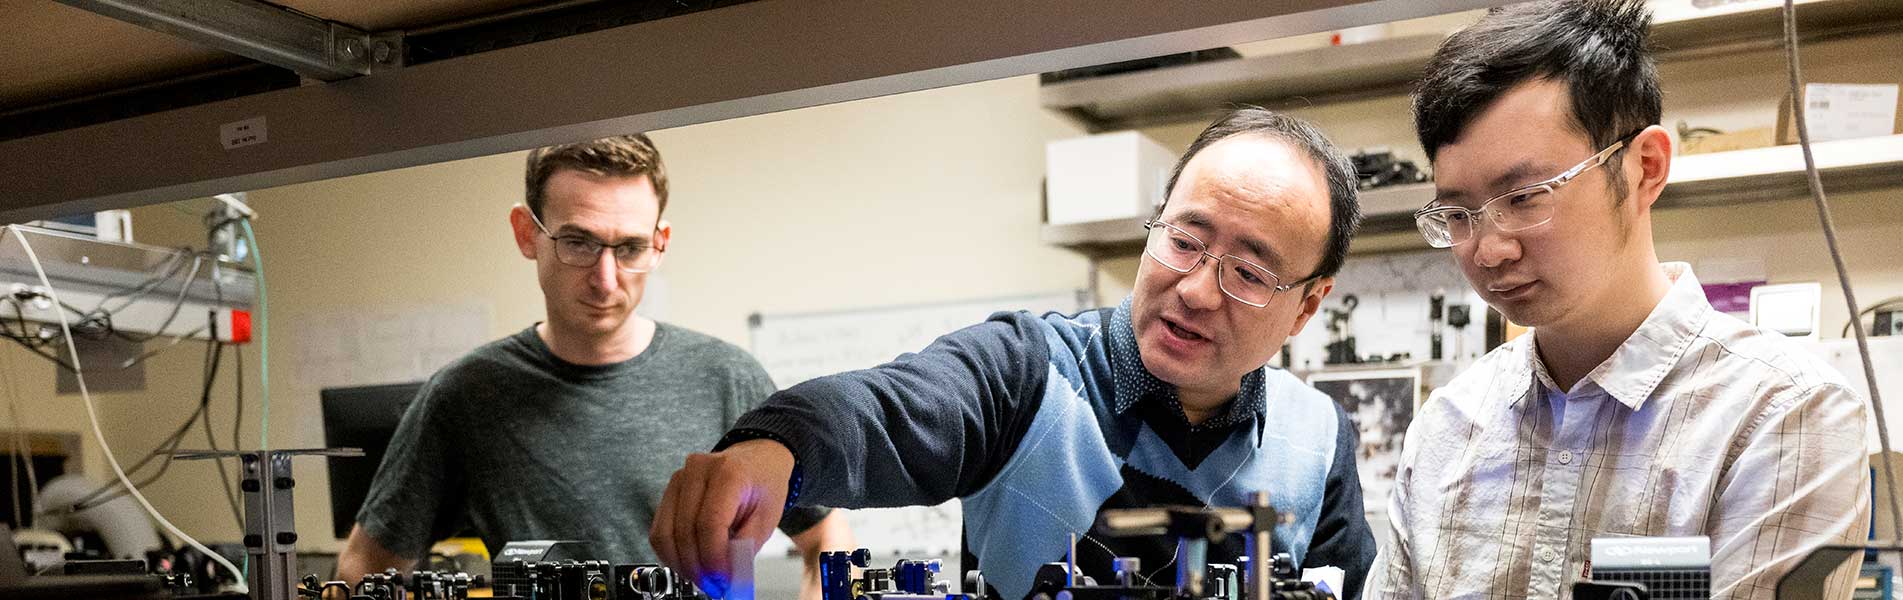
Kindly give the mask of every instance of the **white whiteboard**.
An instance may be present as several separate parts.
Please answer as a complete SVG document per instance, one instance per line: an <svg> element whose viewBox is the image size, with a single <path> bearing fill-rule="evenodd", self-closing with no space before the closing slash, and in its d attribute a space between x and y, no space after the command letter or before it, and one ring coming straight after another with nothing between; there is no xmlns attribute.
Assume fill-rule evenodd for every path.
<svg viewBox="0 0 1903 600"><path fill-rule="evenodd" d="M941 335L980 323L995 312L1026 310L1038 315L1050 311L1072 313L1082 309L1083 292L1069 291L1039 295L845 311L776 315L755 314L748 319L752 351L781 390L818 376L878 366L908 352L920 351ZM846 516L858 545L871 550L878 562L900 557L956 556L960 549L961 513L956 499L938 506L849 510Z"/></svg>

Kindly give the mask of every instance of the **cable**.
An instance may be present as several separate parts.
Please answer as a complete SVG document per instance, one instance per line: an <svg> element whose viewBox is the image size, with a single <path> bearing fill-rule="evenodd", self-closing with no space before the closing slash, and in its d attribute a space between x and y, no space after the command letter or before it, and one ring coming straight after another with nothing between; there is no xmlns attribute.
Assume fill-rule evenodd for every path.
<svg viewBox="0 0 1903 600"><path fill-rule="evenodd" d="M68 371L74 371L73 366L60 359L58 356L40 350L38 346L28 340L7 336L7 339L14 341L29 351L43 358Z"/></svg>
<svg viewBox="0 0 1903 600"><path fill-rule="evenodd" d="M241 594L249 591L241 571L229 561L182 531L165 518L131 483L112 452L100 425L95 406L85 381L84 375L71 334L71 325L64 312L55 311L58 315L68 351L72 354L75 378L81 394L93 435L114 474L127 488L134 499L164 528L238 577L237 587ZM53 288L39 259L18 226L7 226L8 230L12 232L35 269L38 276L50 296L57 302L57 291Z"/></svg>
<svg viewBox="0 0 1903 600"><path fill-rule="evenodd" d="M12 442L15 449L13 456L17 458L24 458L24 468L29 492L25 506L26 513L20 512L22 507L16 504L14 513L16 528L24 528L23 514L29 516L37 514L35 506L38 500L39 492L37 477L32 459L31 443L24 438L26 431L26 424L19 411L19 394L17 388L16 378L10 376L12 372L12 363L5 352L0 352L0 374L7 374L6 390L8 403L9 420L13 423L14 431ZM12 488L16 503L19 485L16 475Z"/></svg>
<svg viewBox="0 0 1903 600"><path fill-rule="evenodd" d="M127 298L127 302L118 308L104 311L105 312L118 312L149 293L176 275L189 251L181 250L168 257L164 272L159 275L150 278L136 286L104 296L95 306L94 311L101 311L109 301L121 298Z"/></svg>
<svg viewBox="0 0 1903 600"><path fill-rule="evenodd" d="M237 498L232 486L229 474L224 465L222 458L216 458L212 460L217 468L221 483L221 490L226 498L236 525L237 529L242 532L245 526L245 519ZM212 439L212 431L210 422L208 418L204 423L208 441L212 451L218 452L217 443Z"/></svg>
<svg viewBox="0 0 1903 600"><path fill-rule="evenodd" d="M79 328L84 337L103 339L113 336L129 342L142 343L162 337L181 313L191 285L196 279L204 262L204 256L182 250L168 260L166 273L134 288L114 293L103 298L94 309L87 312L61 302L61 306L81 317ZM192 266L180 286L172 308L164 321L150 334L137 335L120 332L113 326L112 315L122 311L172 278L183 266L183 258L189 255L192 259ZM0 325L0 336L8 337L29 346L47 345L56 340L31 335L19 300L45 296L37 293L28 293L24 298L17 294L7 296L14 308L21 330L17 335L7 331L5 325ZM117 368L129 368L203 331L200 328L174 337L172 344L146 353L120 364ZM36 352L70 371L70 366L43 352ZM111 300L125 297L125 302L116 308L105 308Z"/></svg>
<svg viewBox="0 0 1903 600"><path fill-rule="evenodd" d="M1794 0L1784 0L1784 22L1785 44L1793 115L1805 164L1808 184L1850 315L1860 315L1844 259L1839 246L1833 221L1813 154L1807 123L1805 102L1800 84L1801 78ZM1869 390L1869 403L1875 417L1880 445L1884 458L1881 462L1885 478L1893 488L1898 484L1889 457L1892 451L1884 409L1865 333L1861 327L1855 327L1855 338ZM1903 539L1903 499L1893 491L1888 496L1895 539Z"/></svg>
<svg viewBox="0 0 1903 600"><path fill-rule="evenodd" d="M141 343L163 336L165 331L176 319L182 309L191 284L196 278L202 264L202 258L194 256L191 269L184 281L180 286L173 307L165 320L155 328L153 332L142 337L115 333L120 338L129 341ZM129 300L120 310L130 306L132 301Z"/></svg>
<svg viewBox="0 0 1903 600"><path fill-rule="evenodd" d="M168 471L177 450L193 425L202 419L209 423L209 396L217 371L217 363L222 355L222 345L213 341L207 345L204 389L197 408L173 433L159 443L157 447L129 469L127 473L136 473L156 458L162 458L157 472L135 483L136 487L143 488L157 481ZM75 513L107 503L127 494L115 482L99 486L93 491L77 500L67 510ZM114 492L101 499L107 492Z"/></svg>
<svg viewBox="0 0 1903 600"><path fill-rule="evenodd" d="M41 293L28 291L9 294L4 297L12 307L21 330L17 335L0 326L0 336L17 343L28 350L68 371L72 371L74 367L54 354L40 349L57 341L59 337L48 337L29 331L30 327L24 316L25 306L21 301L42 298L52 299ZM78 325L87 339L106 339L113 334L110 315L89 313L62 302L56 302L64 311L68 311L83 318ZM65 318L63 311L59 317Z"/></svg>
<svg viewBox="0 0 1903 600"><path fill-rule="evenodd" d="M232 428L233 450L242 450L241 437L241 431L244 420L244 355L243 346L234 349L235 371L234 381L235 411ZM222 291L214 278L214 289L220 296L220 302L222 305Z"/></svg>
<svg viewBox="0 0 1903 600"><path fill-rule="evenodd" d="M222 458L212 459L219 473L222 490L232 510L237 529L242 532L245 526L244 515L239 506L238 493L231 483ZM235 362L234 369L236 416L234 423L241 422L243 397L242 390L243 368L241 348L234 348L233 357ZM221 283L217 277L217 264L214 262L211 280L217 305L222 306L224 302ZM212 433L210 416L208 413L204 422L208 443L214 452L218 450L216 441ZM207 321L211 331L210 337L214 340L219 339L216 327L217 316L215 311L208 311ZM239 433L235 426L231 438L233 452L240 449ZM211 381L207 380L207 398L208 400Z"/></svg>
<svg viewBox="0 0 1903 600"><path fill-rule="evenodd" d="M12 324L0 317L0 336L21 340L29 339L31 335L27 322L24 317L24 310L17 298L10 294L3 297L14 309L20 331L16 334L10 328Z"/></svg>
<svg viewBox="0 0 1903 600"><path fill-rule="evenodd" d="M163 352L179 345L185 341L201 333L207 332L210 328L209 324L172 337L172 341L161 347L144 352L139 355L121 362L118 368L125 369L143 362Z"/></svg>
<svg viewBox="0 0 1903 600"><path fill-rule="evenodd" d="M268 336L269 330L265 272L262 262L261 256L250 219L241 220L242 226L253 263L258 293L258 324L260 359L260 380L261 408L259 442L259 451L265 451L270 449L268 441L270 409L269 363L268 356L269 345Z"/></svg>
<svg viewBox="0 0 1903 600"><path fill-rule="evenodd" d="M20 468L19 461L23 454L21 450L21 428L15 420L12 432L9 437L9 463L10 481L9 494L12 511L12 527L16 529L25 529L26 525L23 519L25 514L19 498L20 487ZM17 419L17 412L12 416Z"/></svg>
<svg viewBox="0 0 1903 600"><path fill-rule="evenodd" d="M217 382L217 369L225 357L223 353L223 343L219 343L219 356L213 359L213 365L206 375L206 389L200 399L206 407L206 417L197 421L206 428L206 446L214 453L219 450L219 439L211 430L211 385ZM230 472L225 471L225 459L219 457L211 460L211 464L219 470L219 491L225 491L225 500L232 510L232 520L238 521L238 531L244 531L244 510L238 510L238 497L232 494L232 480L230 480ZM217 343L217 330L210 334L213 343Z"/></svg>

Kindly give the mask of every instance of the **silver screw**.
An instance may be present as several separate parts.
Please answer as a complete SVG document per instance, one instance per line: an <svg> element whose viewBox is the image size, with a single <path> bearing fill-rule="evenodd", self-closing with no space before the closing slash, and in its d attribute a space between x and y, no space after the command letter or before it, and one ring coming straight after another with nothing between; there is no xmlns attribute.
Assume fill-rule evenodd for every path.
<svg viewBox="0 0 1903 600"><path fill-rule="evenodd" d="M339 44L339 52L347 61L354 62L360 61L364 53L364 49L361 41L354 38L346 38Z"/></svg>

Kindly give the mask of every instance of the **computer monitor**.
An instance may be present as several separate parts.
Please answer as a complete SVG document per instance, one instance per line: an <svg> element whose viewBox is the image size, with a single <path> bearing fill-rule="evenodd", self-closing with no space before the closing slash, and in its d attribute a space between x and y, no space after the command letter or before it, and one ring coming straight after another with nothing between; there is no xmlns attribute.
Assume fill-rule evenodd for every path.
<svg viewBox="0 0 1903 600"><path fill-rule="evenodd" d="M359 447L366 453L364 457L329 458L330 495L334 533L337 538L347 537L354 523L354 518L369 492L373 480L403 414L422 384L400 384L331 388L321 389L320 397L326 447Z"/></svg>

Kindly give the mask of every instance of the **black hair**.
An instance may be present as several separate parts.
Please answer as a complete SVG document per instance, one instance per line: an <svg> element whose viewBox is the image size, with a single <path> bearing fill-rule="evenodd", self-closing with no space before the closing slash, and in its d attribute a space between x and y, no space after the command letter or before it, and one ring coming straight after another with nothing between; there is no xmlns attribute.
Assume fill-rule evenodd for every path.
<svg viewBox="0 0 1903 600"><path fill-rule="evenodd" d="M1644 0L1540 0L1493 9L1481 20L1445 40L1428 64L1412 98L1417 135L1431 162L1441 148L1456 141L1473 120L1513 86L1546 78L1564 84L1569 91L1572 125L1589 137L1595 149L1604 148L1624 136L1660 121L1662 101L1656 65L1647 42L1650 19ZM1617 160L1604 165L1614 189L1623 189L1623 180Z"/></svg>
<svg viewBox="0 0 1903 600"><path fill-rule="evenodd" d="M1330 196L1330 226L1322 260L1316 270L1300 281L1307 282L1335 275L1345 260L1351 240L1359 227L1361 218L1358 202L1358 178L1351 161L1315 126L1304 120L1253 106L1246 106L1232 111L1203 130L1176 163L1167 182L1164 207L1186 165L1200 152L1215 143L1233 136L1249 134L1266 136L1291 144L1317 163L1325 175ZM1159 206L1157 212L1159 217L1164 206Z"/></svg>

